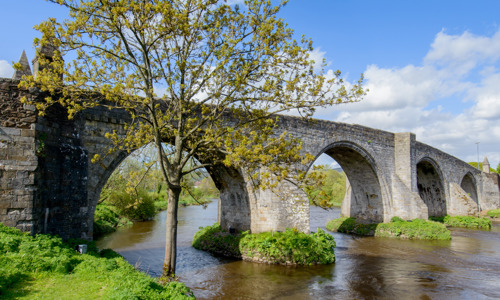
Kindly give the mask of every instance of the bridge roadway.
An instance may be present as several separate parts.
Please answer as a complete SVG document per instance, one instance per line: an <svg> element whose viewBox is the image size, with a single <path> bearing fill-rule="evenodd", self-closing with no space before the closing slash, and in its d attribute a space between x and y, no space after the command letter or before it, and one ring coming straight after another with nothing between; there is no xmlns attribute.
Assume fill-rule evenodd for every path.
<svg viewBox="0 0 500 300"><path fill-rule="evenodd" d="M113 171L128 156L125 151L106 156L109 142L104 133L122 129L127 117L122 111L97 108L85 110L70 122L62 109L55 109L45 117L37 117L34 107L21 104L19 100L25 93L17 88L18 80L0 78L0 222L29 232L58 234L65 238L75 237L91 239L94 213L102 188ZM318 157L324 153L336 160L348 176L348 187L342 210L342 215L355 217L367 222L383 222L397 216L407 219L446 215L472 215L481 210L498 208L500 204L499 175L481 171L444 152L417 141L413 133L393 133L356 125L319 120L309 121L290 116L280 116L277 132L286 131L303 141L304 150ZM275 191L254 190L241 170L219 166L207 169L220 191L219 219L223 227L257 232L295 227L303 231L309 231L309 205L305 192L283 182ZM105 157L100 163L90 163L95 153ZM306 169L311 166L296 166Z"/></svg>

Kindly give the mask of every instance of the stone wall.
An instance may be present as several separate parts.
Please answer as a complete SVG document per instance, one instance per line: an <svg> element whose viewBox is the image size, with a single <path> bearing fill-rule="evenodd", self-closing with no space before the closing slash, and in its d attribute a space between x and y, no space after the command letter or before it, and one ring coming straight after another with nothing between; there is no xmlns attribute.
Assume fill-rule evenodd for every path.
<svg viewBox="0 0 500 300"><path fill-rule="evenodd" d="M33 107L21 104L20 99L25 95L17 89L18 81L0 78L0 201L0 222L8 226L16 227L24 231L33 232L32 222L40 217L33 213L34 200L36 195L35 174L38 164L35 142L35 129L36 115Z"/></svg>
<svg viewBox="0 0 500 300"><path fill-rule="evenodd" d="M34 213L40 217L34 224L34 232L41 233L59 234L64 239L75 237L87 239L91 238L88 220L89 214L89 205L87 195L87 181L89 176L88 153L82 143L76 120L69 120L64 109L59 106L54 106L47 110L45 117L39 117L36 127L36 135L38 142L38 167L36 173L37 196L34 207Z"/></svg>

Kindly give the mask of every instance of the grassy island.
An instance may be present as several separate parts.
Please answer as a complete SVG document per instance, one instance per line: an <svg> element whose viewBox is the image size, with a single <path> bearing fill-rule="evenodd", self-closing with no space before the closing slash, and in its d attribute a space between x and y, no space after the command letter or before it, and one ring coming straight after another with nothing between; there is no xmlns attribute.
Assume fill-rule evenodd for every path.
<svg viewBox="0 0 500 300"><path fill-rule="evenodd" d="M340 217L342 218L333 219L327 223L326 228L331 231L364 236L374 236L377 224L365 224L357 222L356 218L348 217Z"/></svg>
<svg viewBox="0 0 500 300"><path fill-rule="evenodd" d="M389 223L379 223L375 232L375 237L388 237L404 239L434 240L451 240L451 234L444 224L437 222L421 219L415 219L410 221L406 221L398 217L393 217Z"/></svg>
<svg viewBox="0 0 500 300"><path fill-rule="evenodd" d="M490 219L486 217L464 216L451 216L447 215L444 217L437 217L439 218L434 217L428 218L438 222L444 223L447 227L451 227L470 228L476 229L491 230L492 223Z"/></svg>
<svg viewBox="0 0 500 300"><path fill-rule="evenodd" d="M406 221L398 217L393 217L389 223L369 224L364 224L359 222L354 218L343 217L329 221L325 228L331 231L365 236L386 237L405 239L429 239L448 240L452 238L450 232L445 225L440 223L421 219L415 219L411 221Z"/></svg>
<svg viewBox="0 0 500 300"><path fill-rule="evenodd" d="M65 243L58 237L47 235L38 235L33 237L13 228L7 227L0 223L0 298L4 299L21 298L25 297L31 299L194 299L190 290L182 283L178 282L162 283L137 270L114 251L107 249L99 251L93 242L88 242L88 254L81 254L74 250L76 245L84 242L80 240L71 240Z"/></svg>
<svg viewBox="0 0 500 300"><path fill-rule="evenodd" d="M487 213L487 215L491 218L500 218L500 209L492 209L494 210L489 210Z"/></svg>
<svg viewBox="0 0 500 300"><path fill-rule="evenodd" d="M216 224L202 228L196 233L193 239L193 246L197 249L204 250L216 255L236 258L259 263L290 265L303 265L326 264L335 262L334 248L336 246L332 236L319 229L316 233L306 234L293 229L287 229L283 232L267 232L256 234L252 234L247 231L233 234L221 229L220 224Z"/></svg>

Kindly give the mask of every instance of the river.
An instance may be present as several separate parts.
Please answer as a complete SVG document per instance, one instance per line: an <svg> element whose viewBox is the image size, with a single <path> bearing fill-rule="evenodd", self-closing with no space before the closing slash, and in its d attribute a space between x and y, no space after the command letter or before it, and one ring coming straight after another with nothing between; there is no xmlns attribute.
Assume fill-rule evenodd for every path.
<svg viewBox="0 0 500 300"><path fill-rule="evenodd" d="M217 220L217 202L213 202L205 209L199 206L179 207L178 249L177 274L182 282L192 289L197 299L392 299L500 299L500 224L495 224L491 231L452 229L452 241L414 241L367 237L357 237L333 232L337 246L335 251L337 262L330 265L300 267L264 265L215 257L205 252L194 249L191 245L192 237L200 226L212 225ZM123 255L131 264L153 276L161 274L164 252L166 212L161 212L153 222L140 222L104 237L97 242L99 248L111 248ZM324 228L327 221L339 216L339 209L327 210L311 206L311 230L315 231L317 227Z"/></svg>

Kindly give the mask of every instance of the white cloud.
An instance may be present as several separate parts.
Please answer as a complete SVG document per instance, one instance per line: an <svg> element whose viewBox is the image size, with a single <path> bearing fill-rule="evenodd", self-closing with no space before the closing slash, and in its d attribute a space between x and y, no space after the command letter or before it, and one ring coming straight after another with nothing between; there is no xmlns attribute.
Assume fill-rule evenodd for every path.
<svg viewBox="0 0 500 300"><path fill-rule="evenodd" d="M427 54L420 65L410 65L400 68L381 68L375 65L367 66L365 73L365 85L370 91L362 102L338 106L318 112L317 117L349 123L355 123L394 132L410 131L417 134L417 139L440 149L467 161L477 161L476 142L480 142L480 161L486 154L494 168L500 160L500 30L492 36L477 36L467 32L460 35L449 35L442 31L437 34Z"/></svg>
<svg viewBox="0 0 500 300"><path fill-rule="evenodd" d="M14 73L14 69L12 68L11 64L4 60L0 60L0 78L10 78L12 77Z"/></svg>
<svg viewBox="0 0 500 300"><path fill-rule="evenodd" d="M480 64L486 62L496 62L500 57L500 31L491 37L479 36L466 32L459 36L455 35L448 35L443 31L437 34L429 52L423 60L427 63L433 63L447 67L451 67L458 71L457 75L462 75L467 73Z"/></svg>
<svg viewBox="0 0 500 300"><path fill-rule="evenodd" d="M312 50L314 51L309 52L309 56L310 60L314 61L314 69L315 71L319 71L322 69L323 65L323 61L325 60L325 56L326 52L320 50L322 49L318 47L318 48ZM326 61L326 66L327 66L331 63L327 62Z"/></svg>

